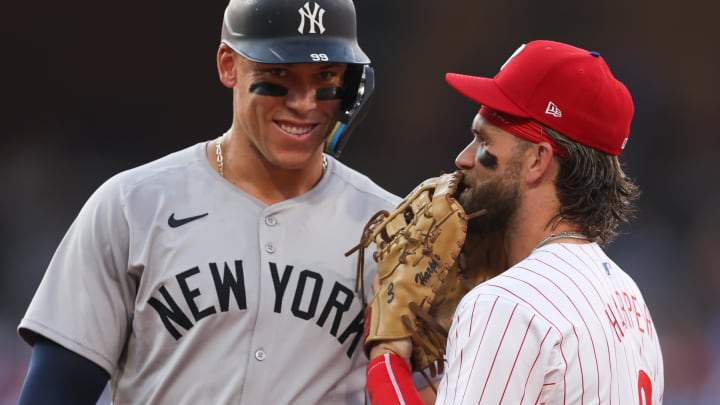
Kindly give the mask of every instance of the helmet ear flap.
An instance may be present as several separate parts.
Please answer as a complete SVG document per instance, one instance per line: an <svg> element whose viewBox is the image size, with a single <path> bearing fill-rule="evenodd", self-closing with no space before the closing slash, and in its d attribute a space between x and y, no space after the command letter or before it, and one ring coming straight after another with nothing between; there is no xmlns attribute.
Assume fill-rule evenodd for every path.
<svg viewBox="0 0 720 405"><path fill-rule="evenodd" d="M337 158L348 141L350 133L365 117L375 88L374 70L370 65L352 64L348 64L345 76L343 96L341 103L341 108L337 123L326 140L325 151Z"/></svg>
<svg viewBox="0 0 720 405"><path fill-rule="evenodd" d="M358 92L360 85L363 80L364 70L365 65L353 64L348 64L343 79L343 96L341 102L341 110L350 110L354 105L359 97Z"/></svg>

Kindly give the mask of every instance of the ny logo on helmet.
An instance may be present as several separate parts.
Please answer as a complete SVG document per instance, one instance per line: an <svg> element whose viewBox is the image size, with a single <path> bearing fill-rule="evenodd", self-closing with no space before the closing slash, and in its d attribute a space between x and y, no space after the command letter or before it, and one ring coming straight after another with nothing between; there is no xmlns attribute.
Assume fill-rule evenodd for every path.
<svg viewBox="0 0 720 405"><path fill-rule="evenodd" d="M309 28L308 33L315 34L317 28L320 34L324 33L325 29L323 22L323 18L325 10L321 8L318 3L314 2L314 8L312 12L308 1L298 11L301 17L301 21L297 31L301 34L305 34L305 28L306 18L309 22Z"/></svg>

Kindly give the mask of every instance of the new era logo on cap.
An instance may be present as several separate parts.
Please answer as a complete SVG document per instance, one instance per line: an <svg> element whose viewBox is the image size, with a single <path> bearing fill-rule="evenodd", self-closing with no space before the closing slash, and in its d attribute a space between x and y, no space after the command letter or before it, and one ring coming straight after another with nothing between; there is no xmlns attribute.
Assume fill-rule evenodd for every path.
<svg viewBox="0 0 720 405"><path fill-rule="evenodd" d="M447 82L462 94L486 107L521 118L530 118L559 132L575 141L616 156L621 152L628 137L634 109L631 97L626 87L613 76L608 66L598 52L592 52L563 43L538 39L520 47L503 65L501 70L492 78L479 77L450 73L446 75Z"/></svg>
<svg viewBox="0 0 720 405"><path fill-rule="evenodd" d="M545 114L551 115L558 118L562 117L562 111L551 101L549 101L545 111Z"/></svg>

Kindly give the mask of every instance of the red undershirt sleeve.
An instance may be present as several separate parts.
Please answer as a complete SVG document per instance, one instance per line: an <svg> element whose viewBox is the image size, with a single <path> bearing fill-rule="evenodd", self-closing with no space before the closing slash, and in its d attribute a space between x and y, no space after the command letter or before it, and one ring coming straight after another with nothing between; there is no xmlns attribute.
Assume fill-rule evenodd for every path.
<svg viewBox="0 0 720 405"><path fill-rule="evenodd" d="M425 405L414 384L409 366L397 355L387 353L372 359L368 365L367 374L367 389L372 405Z"/></svg>

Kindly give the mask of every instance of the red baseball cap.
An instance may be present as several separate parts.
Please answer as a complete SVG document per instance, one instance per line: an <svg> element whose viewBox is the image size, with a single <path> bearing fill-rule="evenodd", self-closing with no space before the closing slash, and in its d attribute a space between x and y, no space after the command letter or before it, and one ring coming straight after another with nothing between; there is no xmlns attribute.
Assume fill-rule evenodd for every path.
<svg viewBox="0 0 720 405"><path fill-rule="evenodd" d="M613 76L608 66L599 53L582 49L563 43L544 40L536 40L520 46L504 64L494 78L477 77L453 73L446 73L446 81L462 94L486 107L514 116L533 119L559 132L573 140L612 155L619 155L628 140L634 108L631 95L625 86Z"/></svg>

